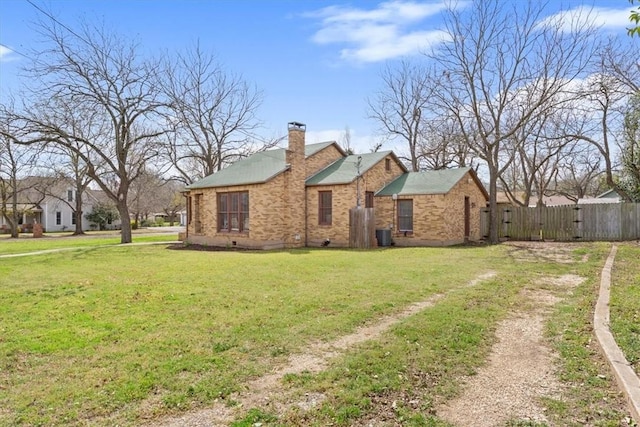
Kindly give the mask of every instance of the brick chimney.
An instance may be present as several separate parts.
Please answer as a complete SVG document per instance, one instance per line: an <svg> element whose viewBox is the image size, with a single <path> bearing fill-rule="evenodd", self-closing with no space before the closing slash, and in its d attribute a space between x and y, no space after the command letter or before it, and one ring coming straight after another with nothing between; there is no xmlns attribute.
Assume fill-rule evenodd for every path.
<svg viewBox="0 0 640 427"><path fill-rule="evenodd" d="M305 137L306 125L298 122L290 122L288 125L288 148L286 152L286 162L289 166L289 170L287 178L287 212L285 220L287 224L285 226L286 232L285 241L286 247L297 247L306 246L306 213L304 208L306 197L306 192Z"/></svg>
<svg viewBox="0 0 640 427"><path fill-rule="evenodd" d="M293 165L299 158L300 155L304 161L305 138L306 125L298 122L288 122L288 147L286 159L287 164Z"/></svg>

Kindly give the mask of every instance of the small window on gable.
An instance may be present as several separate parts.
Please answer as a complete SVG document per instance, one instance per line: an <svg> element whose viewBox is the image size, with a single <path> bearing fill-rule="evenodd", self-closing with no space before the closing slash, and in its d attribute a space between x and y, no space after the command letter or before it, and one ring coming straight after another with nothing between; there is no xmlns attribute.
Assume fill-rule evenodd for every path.
<svg viewBox="0 0 640 427"><path fill-rule="evenodd" d="M386 171L390 171L391 169L391 159L387 158L385 158L385 169Z"/></svg>
<svg viewBox="0 0 640 427"><path fill-rule="evenodd" d="M71 202L74 200L73 197L73 190L68 190L67 193L67 199L70 203Z"/></svg>

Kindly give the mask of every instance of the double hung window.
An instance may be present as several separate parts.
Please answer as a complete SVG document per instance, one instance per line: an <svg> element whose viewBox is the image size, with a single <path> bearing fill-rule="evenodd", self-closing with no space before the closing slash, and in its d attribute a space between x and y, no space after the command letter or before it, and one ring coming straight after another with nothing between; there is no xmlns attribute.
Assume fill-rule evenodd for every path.
<svg viewBox="0 0 640 427"><path fill-rule="evenodd" d="M249 232L249 194L246 190L245 192L218 193L218 231L231 232Z"/></svg>

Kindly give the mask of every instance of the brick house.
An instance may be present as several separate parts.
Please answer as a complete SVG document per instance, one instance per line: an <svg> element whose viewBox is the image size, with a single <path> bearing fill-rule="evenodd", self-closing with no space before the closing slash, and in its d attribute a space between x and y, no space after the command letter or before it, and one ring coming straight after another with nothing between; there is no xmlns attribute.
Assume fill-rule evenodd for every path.
<svg viewBox="0 0 640 427"><path fill-rule="evenodd" d="M376 228L393 228L393 240L397 246L433 246L458 244L481 239L480 226L480 208L485 207L488 200L488 195L472 168L459 168L442 170L406 173L376 193Z"/></svg>
<svg viewBox="0 0 640 427"><path fill-rule="evenodd" d="M409 173L392 151L347 155L334 141L305 145L305 124L289 123L287 148L260 152L239 161L186 187L187 209L186 243L267 249L318 246L328 240L331 246L344 247L349 246L349 209L359 206L375 208L376 228L395 228L396 222L403 227L393 231L393 240L400 245L434 245L453 244L480 238L479 208L486 205L487 193L471 169L459 169L437 173Z"/></svg>

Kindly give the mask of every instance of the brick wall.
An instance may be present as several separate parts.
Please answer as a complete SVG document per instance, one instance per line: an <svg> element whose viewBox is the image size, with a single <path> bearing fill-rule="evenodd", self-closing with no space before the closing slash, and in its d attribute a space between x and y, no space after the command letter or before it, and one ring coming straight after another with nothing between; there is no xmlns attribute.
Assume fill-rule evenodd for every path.
<svg viewBox="0 0 640 427"><path fill-rule="evenodd" d="M342 153L338 149L335 145L332 144L317 152L310 156L306 160L306 165L307 177L309 177L328 166L330 164L343 157Z"/></svg>
<svg viewBox="0 0 640 427"><path fill-rule="evenodd" d="M356 206L357 185L355 181L350 184L325 186L313 186L307 187L307 246L318 246L327 238L331 240L331 246L340 247L349 247L349 209ZM390 154L390 171L386 170L384 159L365 172L360 181L360 205L365 207L365 192L370 191L378 191L405 171L396 163L394 158ZM332 225L319 225L319 200L318 191L332 191Z"/></svg>
<svg viewBox="0 0 640 427"><path fill-rule="evenodd" d="M287 207L284 189L287 171L264 184L213 188L191 191L200 193L200 219L202 224L200 233L195 233L196 210L194 205L192 222L188 226L188 243L227 247L225 246L233 246L264 249L285 247L285 237L288 229L285 225L285 212ZM217 231L217 193L249 191L249 232L238 233Z"/></svg>
<svg viewBox="0 0 640 427"><path fill-rule="evenodd" d="M470 230L469 241L480 241L480 208L485 206L486 201L482 192L468 172L446 195L427 195L399 196L398 200L407 199L413 199L413 233L392 232L392 237L397 246L434 246L458 244L464 242L464 202L465 196L469 197L470 209ZM388 228L391 223L397 229L397 210L394 210L394 202L390 196L375 197L376 219L376 228Z"/></svg>
<svg viewBox="0 0 640 427"><path fill-rule="evenodd" d="M356 200L356 188L355 183L346 185L316 186L307 187L307 242L308 246L318 246L327 238L331 240L331 246L343 247L348 246L349 240L349 209L355 206ZM332 191L332 221L331 225L319 225L319 191Z"/></svg>
<svg viewBox="0 0 640 427"><path fill-rule="evenodd" d="M361 185L366 189L361 192L361 205L364 206L364 197L365 191L377 192L378 191L404 173L404 169L396 162L394 156L389 155L384 159L383 159L363 174ZM386 171L385 160L390 159L390 169ZM374 202L374 208L375 206L375 200Z"/></svg>
<svg viewBox="0 0 640 427"><path fill-rule="evenodd" d="M446 220L447 234L454 237L457 242L464 241L464 200L465 196L469 197L470 228L469 241L478 241L481 239L480 220L480 209L486 205L486 200L483 193L468 172L463 178L449 193L446 197L449 213L445 216Z"/></svg>

